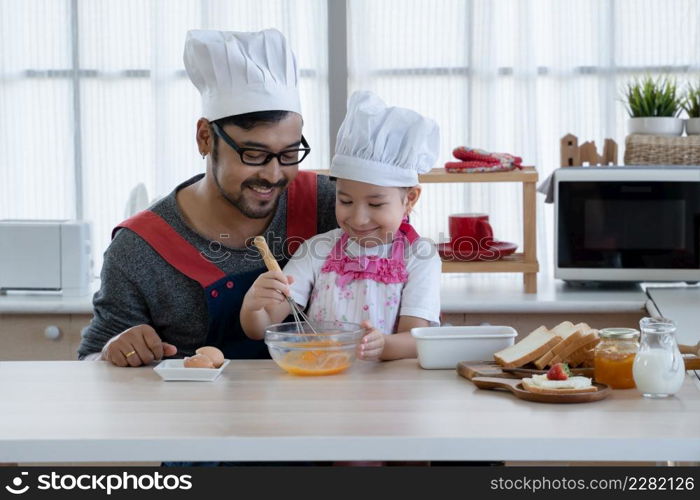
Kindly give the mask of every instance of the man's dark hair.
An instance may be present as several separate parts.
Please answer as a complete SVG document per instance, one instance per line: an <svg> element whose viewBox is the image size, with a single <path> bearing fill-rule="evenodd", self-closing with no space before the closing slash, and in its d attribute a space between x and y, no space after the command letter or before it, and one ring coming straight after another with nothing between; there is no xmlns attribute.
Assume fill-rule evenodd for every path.
<svg viewBox="0 0 700 500"><path fill-rule="evenodd" d="M273 110L271 111L264 111L254 112L231 116L215 120L215 121L222 129L231 124L249 131L261 123L278 123L287 117L290 112L282 110ZM212 131L214 138L212 153L212 158L215 163L218 159L218 147L219 137Z"/></svg>
<svg viewBox="0 0 700 500"><path fill-rule="evenodd" d="M232 124L246 130L249 130L261 123L274 123L282 121L291 112L280 110L273 110L271 111L262 111L230 116L216 120L216 123L223 128L228 125Z"/></svg>

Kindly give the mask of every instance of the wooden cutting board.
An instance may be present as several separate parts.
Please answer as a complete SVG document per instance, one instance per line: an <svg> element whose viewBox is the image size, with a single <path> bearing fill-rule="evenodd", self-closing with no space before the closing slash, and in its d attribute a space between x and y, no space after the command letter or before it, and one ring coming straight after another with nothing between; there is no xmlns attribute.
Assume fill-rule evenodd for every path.
<svg viewBox="0 0 700 500"><path fill-rule="evenodd" d="M520 399L536 402L547 403L580 403L596 401L603 399L609 395L611 390L607 385L594 383L598 388L597 392L574 394L557 394L553 395L534 393L525 390L520 382L521 378L530 376L534 373L544 373L544 370L519 369L504 369L492 361L473 362L465 361L459 363L457 367L458 374L473 382L479 389L504 389L511 392ZM578 369L577 375L592 376L592 369ZM587 374L581 373L582 370L587 370Z"/></svg>
<svg viewBox="0 0 700 500"><path fill-rule="evenodd" d="M458 374L471 381L475 377L482 377L515 378L519 378L512 374L504 372L499 365L492 361L475 361L473 362L467 361L458 363L457 370Z"/></svg>
<svg viewBox="0 0 700 500"><path fill-rule="evenodd" d="M545 374L549 370L543 370L523 368L504 368L503 371L507 373L510 373L521 378L530 377L534 374ZM572 368L571 371L572 375L579 376L583 376L593 378L594 372L594 368Z"/></svg>
<svg viewBox="0 0 700 500"><path fill-rule="evenodd" d="M541 370L522 368L502 368L493 361L477 361L475 362L465 361L459 363L457 367L458 373L469 380L475 377L480 377L519 378L530 377L534 374L539 374L546 373L548 370ZM593 377L593 368L576 368L572 370L572 374L580 376Z"/></svg>
<svg viewBox="0 0 700 500"><path fill-rule="evenodd" d="M539 374L546 373L547 370L541 370L522 368L503 368L493 361L463 361L458 364L457 371L460 375L470 380L475 377L523 378L530 377L534 374ZM700 357L692 356L684 356L685 370L700 370ZM594 373L594 368L575 368L571 370L573 375L585 376L593 379Z"/></svg>
<svg viewBox="0 0 700 500"><path fill-rule="evenodd" d="M683 357L684 361L685 369L686 371L691 370L700 370L700 357L694 356L690 356L692 357Z"/></svg>
<svg viewBox="0 0 700 500"><path fill-rule="evenodd" d="M470 380L480 389L504 389L509 391L520 399L534 402L545 403L563 403L567 404L576 403L583 403L597 401L605 398L611 393L611 389L605 384L593 383L599 389L595 392L590 392L574 394L547 394L535 393L525 390L522 386L520 379L511 378L489 377L475 377Z"/></svg>

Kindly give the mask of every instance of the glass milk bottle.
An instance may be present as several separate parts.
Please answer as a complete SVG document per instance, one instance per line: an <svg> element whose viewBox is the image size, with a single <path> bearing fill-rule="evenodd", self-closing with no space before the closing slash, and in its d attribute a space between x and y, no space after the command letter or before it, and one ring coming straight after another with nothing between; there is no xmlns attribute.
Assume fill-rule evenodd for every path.
<svg viewBox="0 0 700 500"><path fill-rule="evenodd" d="M641 318L640 323L641 337L640 347L633 364L633 376L638 390L647 398L663 398L674 394L680 390L685 376L684 363L675 338L676 325L673 321L663 318Z"/></svg>

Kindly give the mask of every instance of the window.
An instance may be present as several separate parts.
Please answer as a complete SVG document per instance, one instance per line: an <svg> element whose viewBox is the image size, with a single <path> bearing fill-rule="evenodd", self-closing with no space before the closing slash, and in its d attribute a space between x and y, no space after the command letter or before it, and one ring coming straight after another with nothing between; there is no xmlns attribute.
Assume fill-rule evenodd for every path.
<svg viewBox="0 0 700 500"><path fill-rule="evenodd" d="M329 167L333 142L348 93L362 88L376 91L388 104L410 107L436 120L441 128L441 154L438 166L450 159L452 149L461 145L517 154L538 168L542 180L559 165L559 138L571 132L583 140L595 140L600 150L605 137L617 140L621 164L627 119L619 90L631 76L670 74L681 84L700 81L700 4L692 0L542 0L537 2L517 0L182 0L4 0L0 5L0 218L86 218L93 221L96 272L113 226L122 220L130 189L143 181L151 197L166 195L180 182L205 169L198 155L193 135L200 108L198 93L185 74L181 57L187 29L206 28L245 31L276 27L288 37L300 63L304 132L314 150L302 167L320 169ZM421 234L436 239L447 236L447 215L457 212L489 212L497 238L522 244L520 189L515 185L453 185L428 185L413 220ZM539 200L539 246L541 270L550 271L551 211Z"/></svg>
<svg viewBox="0 0 700 500"><path fill-rule="evenodd" d="M700 34L700 4L691 0L634 0L610 1L545 0L541 1L492 0L351 0L348 4L349 90L372 89L392 103L412 108L435 119L441 126L441 162L450 161L453 148L461 145L522 156L525 164L537 166L541 181L559 166L559 139L567 133L576 134L581 141L595 140L601 153L604 138L613 138L619 145L618 164L623 161L626 114L620 98L623 86L632 76L670 74L682 84L700 79L700 53L696 50ZM487 184L427 185L413 220L421 234L434 238L447 238L447 215L462 212L484 212L490 214L496 238L522 244L521 194L520 185ZM538 249L541 270L551 274L551 210L538 198Z"/></svg>
<svg viewBox="0 0 700 500"><path fill-rule="evenodd" d="M285 33L298 59L305 124L304 132L314 151L305 162L305 168L328 168L329 153L327 99L327 56L323 42L326 38L326 0L252 0L248 1L152 0L5 0L0 7L0 218L87 219L92 221L95 271L99 272L103 252L109 243L111 229L122 220L131 188L143 182L151 198L166 195L179 183L204 170L206 164L199 156L194 137L195 125L201 111L199 95L184 71L182 56L186 30L201 28L250 31L274 27Z"/></svg>

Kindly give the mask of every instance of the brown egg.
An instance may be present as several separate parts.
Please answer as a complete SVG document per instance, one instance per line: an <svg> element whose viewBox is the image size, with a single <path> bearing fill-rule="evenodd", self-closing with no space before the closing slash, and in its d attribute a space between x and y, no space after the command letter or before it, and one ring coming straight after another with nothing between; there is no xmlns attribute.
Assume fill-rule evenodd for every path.
<svg viewBox="0 0 700 500"><path fill-rule="evenodd" d="M223 364L225 359L222 351L215 347L211 346L204 346L196 350L196 353L202 355L206 356L210 358L215 368L219 368Z"/></svg>
<svg viewBox="0 0 700 500"><path fill-rule="evenodd" d="M214 365L211 359L205 355L199 354L195 354L193 357L184 357L184 367L191 368L209 368L213 369Z"/></svg>

